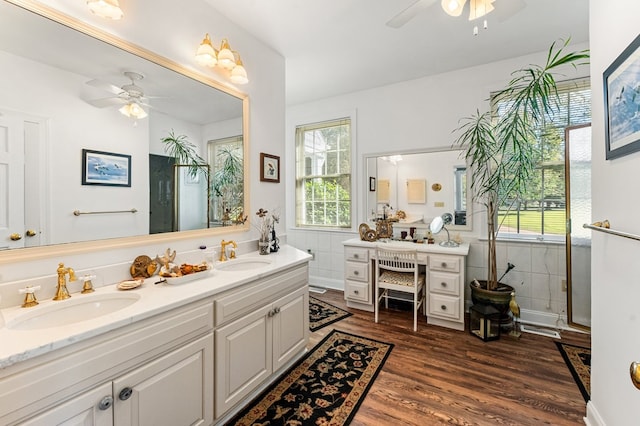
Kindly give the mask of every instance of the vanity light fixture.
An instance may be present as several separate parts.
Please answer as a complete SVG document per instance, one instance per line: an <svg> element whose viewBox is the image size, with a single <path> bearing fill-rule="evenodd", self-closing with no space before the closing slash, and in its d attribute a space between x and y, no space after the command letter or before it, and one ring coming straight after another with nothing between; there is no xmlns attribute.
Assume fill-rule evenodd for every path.
<svg viewBox="0 0 640 426"><path fill-rule="evenodd" d="M465 4L467 0L442 0L441 5L443 9L448 15L456 17L461 15Z"/></svg>
<svg viewBox="0 0 640 426"><path fill-rule="evenodd" d="M198 48L195 57L197 63L204 66L213 67L217 66L229 72L231 82L238 84L245 84L249 82L246 70L240 57L239 53L231 49L227 39L223 39L219 50L213 47L209 34L207 33Z"/></svg>
<svg viewBox="0 0 640 426"><path fill-rule="evenodd" d="M92 13L100 17L116 20L120 20L123 16L123 12L119 5L118 0L87 0L87 6Z"/></svg>
<svg viewBox="0 0 640 426"><path fill-rule="evenodd" d="M138 119L142 119L148 116L145 110L136 102L132 101L119 109L119 112L128 117Z"/></svg>

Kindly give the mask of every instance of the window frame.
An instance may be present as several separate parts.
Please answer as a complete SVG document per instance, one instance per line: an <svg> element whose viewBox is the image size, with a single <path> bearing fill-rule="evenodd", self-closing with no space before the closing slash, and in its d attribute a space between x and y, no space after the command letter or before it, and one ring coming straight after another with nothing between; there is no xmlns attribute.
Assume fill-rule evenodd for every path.
<svg viewBox="0 0 640 426"><path fill-rule="evenodd" d="M356 136L355 114L336 115L331 118L325 118L321 120L310 120L305 123L294 126L294 140L293 147L294 155L293 204L292 214L293 222L292 229L340 232L352 232L355 225L356 211L357 205L355 201L358 195L356 177L357 166L356 149ZM337 225L305 224L299 215L302 214L303 210L299 202L300 191L298 183L301 179L307 180L309 177L301 177L301 168L305 162L299 162L300 148L298 131L303 128L305 131L314 130L341 124L341 122L347 122L349 126L350 146L348 151L350 157L349 161L350 167L349 173L344 173L328 175L318 175L314 177L331 176L348 176L350 182L349 189L349 224L344 226Z"/></svg>

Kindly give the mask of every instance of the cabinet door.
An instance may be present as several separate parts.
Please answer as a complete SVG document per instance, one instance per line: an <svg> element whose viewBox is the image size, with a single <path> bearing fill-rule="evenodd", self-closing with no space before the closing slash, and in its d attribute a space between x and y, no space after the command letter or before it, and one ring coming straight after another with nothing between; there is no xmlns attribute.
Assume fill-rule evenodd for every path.
<svg viewBox="0 0 640 426"><path fill-rule="evenodd" d="M221 416L269 377L272 372L272 321L269 315L273 306L269 304L215 331L216 354L215 359L215 387L216 391L215 400L216 418Z"/></svg>
<svg viewBox="0 0 640 426"><path fill-rule="evenodd" d="M111 382L109 382L79 396L59 405L54 408L23 423L20 425L29 426L109 426L113 425L113 403Z"/></svg>
<svg viewBox="0 0 640 426"><path fill-rule="evenodd" d="M209 334L149 363L142 367L120 378L113 381L114 405L114 426L129 425L133 426L144 425L208 425L213 423L213 339L213 335Z"/></svg>
<svg viewBox="0 0 640 426"><path fill-rule="evenodd" d="M308 339L309 327L309 311L308 287L304 287L274 302L273 309L275 313L272 317L273 321L273 370L275 371L285 364L293 357L305 348Z"/></svg>

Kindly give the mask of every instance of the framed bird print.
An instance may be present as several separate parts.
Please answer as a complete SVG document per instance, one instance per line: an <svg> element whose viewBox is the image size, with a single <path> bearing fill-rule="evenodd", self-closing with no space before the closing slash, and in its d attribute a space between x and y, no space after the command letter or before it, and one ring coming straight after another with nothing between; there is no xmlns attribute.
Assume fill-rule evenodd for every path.
<svg viewBox="0 0 640 426"><path fill-rule="evenodd" d="M260 180L265 182L269 182L280 183L280 158L281 157L264 153L260 153Z"/></svg>
<svg viewBox="0 0 640 426"><path fill-rule="evenodd" d="M640 36L638 36L616 59L603 73L604 93L606 156L607 160L623 156L640 150Z"/></svg>
<svg viewBox="0 0 640 426"><path fill-rule="evenodd" d="M114 186L131 187L131 156L129 155L82 149L82 185L99 185Z"/></svg>

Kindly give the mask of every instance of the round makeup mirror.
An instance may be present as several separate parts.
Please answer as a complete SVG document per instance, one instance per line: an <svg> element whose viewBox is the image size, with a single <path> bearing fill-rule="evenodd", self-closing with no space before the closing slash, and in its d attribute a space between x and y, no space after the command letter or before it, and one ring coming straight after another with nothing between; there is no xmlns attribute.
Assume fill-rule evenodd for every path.
<svg viewBox="0 0 640 426"><path fill-rule="evenodd" d="M430 230L432 234L436 234L440 232L444 226L444 222L442 218L443 217L438 216L433 219L430 224Z"/></svg>
<svg viewBox="0 0 640 426"><path fill-rule="evenodd" d="M445 225L452 223L453 218L452 214L448 213L444 213L444 214L433 219L430 225L430 231L434 234L438 234L443 228L447 234L447 241L440 242L440 246L447 247L458 247L459 245L456 241L451 241L449 232Z"/></svg>

